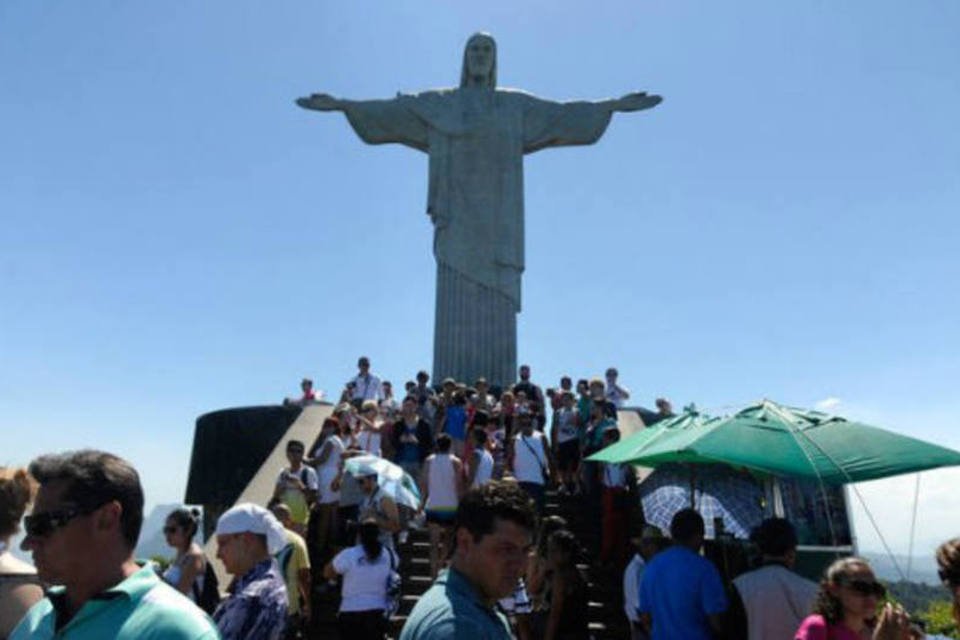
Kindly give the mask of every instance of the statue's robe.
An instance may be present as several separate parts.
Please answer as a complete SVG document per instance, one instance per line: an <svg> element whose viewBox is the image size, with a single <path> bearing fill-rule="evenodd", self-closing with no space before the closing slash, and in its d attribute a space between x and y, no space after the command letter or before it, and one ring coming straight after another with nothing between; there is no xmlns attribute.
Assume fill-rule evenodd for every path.
<svg viewBox="0 0 960 640"><path fill-rule="evenodd" d="M469 383L482 375L495 384L509 384L516 372L516 316L521 306L521 275L524 269L523 155L549 147L592 144L602 135L610 121L611 110L601 103L546 101L520 91L482 88L461 88L398 96L389 100L349 101L344 111L353 129L369 144L400 143L429 154L429 188L427 210L435 226L434 251L438 270L434 357L434 381L449 377Z"/></svg>

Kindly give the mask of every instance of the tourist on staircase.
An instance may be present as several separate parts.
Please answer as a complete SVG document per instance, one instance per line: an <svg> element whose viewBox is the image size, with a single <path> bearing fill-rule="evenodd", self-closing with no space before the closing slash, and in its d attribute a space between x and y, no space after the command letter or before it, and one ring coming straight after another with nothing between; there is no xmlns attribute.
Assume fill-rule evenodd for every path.
<svg viewBox="0 0 960 640"><path fill-rule="evenodd" d="M408 396L402 401L400 418L395 422L392 434L394 457L394 462L414 479L419 479L423 462L432 451L434 440L430 424L417 414L417 399L413 396Z"/></svg>
<svg viewBox="0 0 960 640"><path fill-rule="evenodd" d="M489 437L486 430L487 422L487 414L481 411L477 413L472 434L473 444L466 485L470 488L476 488L493 479L494 459L488 448Z"/></svg>
<svg viewBox="0 0 960 640"><path fill-rule="evenodd" d="M301 536L306 535L306 530L312 506L316 500L318 488L318 480L316 472L311 466L304 464L305 447L304 443L298 440L289 440L286 446L286 455L290 466L283 469L278 476L275 486L273 498L284 502L290 509L292 516L294 530Z"/></svg>
<svg viewBox="0 0 960 640"><path fill-rule="evenodd" d="M373 400L364 400L358 415L358 431L356 435L356 445L363 453L381 457L381 428L383 423L380 417L377 403Z"/></svg>
<svg viewBox="0 0 960 640"><path fill-rule="evenodd" d="M576 495L579 491L579 485L577 477L580 459L580 430L579 415L575 407L575 399L572 391L561 391L559 395L560 399L560 407L555 414L555 422L550 441L558 467L560 478L559 490L561 494Z"/></svg>
<svg viewBox="0 0 960 640"><path fill-rule="evenodd" d="M287 543L275 556L281 573L284 579L288 597L288 616L285 635L285 640L299 640L306 637L308 623L311 617L311 606L312 576L310 560L305 540L293 530L290 510L284 503L275 501L270 507L271 511L284 528L284 533Z"/></svg>
<svg viewBox="0 0 960 640"><path fill-rule="evenodd" d="M338 617L340 637L347 640L382 640L386 637L387 621L385 614L388 604L388 580L399 565L395 552L382 543L380 527L374 519L366 519L359 524L358 543L339 552L324 569L324 577L332 581L338 576L342 576L341 600Z"/></svg>
<svg viewBox="0 0 960 640"><path fill-rule="evenodd" d="M395 549L393 534L399 532L401 528L398 508L393 499L385 493L378 483L378 478L376 470L365 467L357 477L357 482L363 495L358 511L358 522L374 519L380 530L380 542L391 550Z"/></svg>
<svg viewBox="0 0 960 640"><path fill-rule="evenodd" d="M514 439L512 450L513 455L509 467L520 486L534 500L538 513L542 514L545 503L545 493L547 486L555 477L551 455L543 434L534 430L534 416L529 413L522 413L517 415L520 432Z"/></svg>
<svg viewBox="0 0 960 640"><path fill-rule="evenodd" d="M602 488L602 531L600 561L601 565L611 568L620 576L628 560L628 532L633 503L631 489L634 482L634 474L632 466L627 464L601 463L600 468L600 484ZM614 428L603 432L603 448L620 441L620 431Z"/></svg>
<svg viewBox="0 0 960 640"><path fill-rule="evenodd" d="M566 530L558 530L551 534L548 540L548 563L550 571L550 580L546 588L548 612L543 640L590 640L588 625L588 593L587 582L577 565L582 552L579 544L574 534Z"/></svg>
<svg viewBox="0 0 960 640"><path fill-rule="evenodd" d="M361 356L357 361L358 375L351 380L352 385L352 396L350 400L355 407L360 408L363 402L370 400L374 401L375 405L383 398L383 394L382 383L380 378L370 372L370 362L369 358L365 356Z"/></svg>
<svg viewBox="0 0 960 640"><path fill-rule="evenodd" d="M437 438L436 445L437 451L425 460L420 481L422 508L425 513L430 536L430 557L431 577L435 578L439 571L441 562L445 561L451 545L451 534L460 498L463 492L464 465L451 451L452 440L448 434L442 433Z"/></svg>
<svg viewBox="0 0 960 640"><path fill-rule="evenodd" d="M317 499L310 517L307 539L308 547L311 551L311 563L319 567L331 553L335 542L337 516L340 498L339 486L335 487L335 482L339 475L342 456L345 448L340 434L341 424L336 418L330 417L324 421L308 463L316 467L318 479L318 490Z"/></svg>

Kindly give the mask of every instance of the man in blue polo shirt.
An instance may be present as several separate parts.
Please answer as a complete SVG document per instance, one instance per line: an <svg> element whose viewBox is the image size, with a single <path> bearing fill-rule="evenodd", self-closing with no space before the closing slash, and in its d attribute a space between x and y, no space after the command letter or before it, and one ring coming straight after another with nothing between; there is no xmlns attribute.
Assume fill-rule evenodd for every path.
<svg viewBox="0 0 960 640"><path fill-rule="evenodd" d="M142 526L144 497L137 473L128 462L106 452L86 450L41 457L31 463L29 470L40 486L32 512L25 520L26 537L20 546L32 554L40 579L47 584L56 584L40 602L33 606L9 637L13 640L57 637L72 640L99 639L159 639L182 640L217 639L219 635L209 618L187 598L161 581L150 566L141 568L134 562L132 554Z"/></svg>
<svg viewBox="0 0 960 640"><path fill-rule="evenodd" d="M454 533L456 546L450 568L440 574L430 589L420 598L408 617L399 640L508 640L512 638L509 625L504 615L496 610L496 601L513 593L524 570L536 523L534 506L529 496L514 483L491 481L466 493L459 503Z"/></svg>
<svg viewBox="0 0 960 640"><path fill-rule="evenodd" d="M653 557L640 579L638 612L642 623L651 632L652 640L711 640L722 631L721 615L727 608L727 602L721 578L713 564L699 554L704 538L704 521L694 509L685 509L676 513L671 522L671 535L675 544Z"/></svg>

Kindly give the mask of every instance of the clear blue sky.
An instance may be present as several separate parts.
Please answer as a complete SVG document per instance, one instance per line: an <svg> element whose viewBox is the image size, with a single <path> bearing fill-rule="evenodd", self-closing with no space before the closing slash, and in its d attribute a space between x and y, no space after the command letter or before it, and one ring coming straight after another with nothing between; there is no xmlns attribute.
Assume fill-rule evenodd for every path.
<svg viewBox="0 0 960 640"><path fill-rule="evenodd" d="M763 396L806 407L828 400L837 412L959 448L960 305L958 301L960 221L960 39L960 4L948 0L912 2L543 2L225 2L142 3L11 0L0 6L0 463L24 463L40 452L87 445L115 450L142 469L151 505L182 498L195 417L212 409L277 401L308 374L330 393L353 373L357 355L370 355L376 371L400 384L431 361L434 279L430 223L424 212L427 167L424 155L399 146L364 146L340 115L297 110L293 99L317 90L359 99L456 84L463 42L475 30L489 30L499 41L499 82L551 98L604 98L639 89L662 94L666 101L653 111L618 115L598 145L541 152L526 159L527 257L519 351L539 382L552 385L561 374L595 375L613 363L643 405L659 395L708 408L735 406ZM960 475L937 471L926 475L920 539L934 541L960 532ZM913 479L863 489L901 549Z"/></svg>

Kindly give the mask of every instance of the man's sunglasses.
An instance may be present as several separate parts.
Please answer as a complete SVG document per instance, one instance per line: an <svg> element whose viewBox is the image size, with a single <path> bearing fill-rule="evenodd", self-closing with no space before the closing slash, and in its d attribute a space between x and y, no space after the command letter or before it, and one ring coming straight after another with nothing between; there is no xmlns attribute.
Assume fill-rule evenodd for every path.
<svg viewBox="0 0 960 640"><path fill-rule="evenodd" d="M944 586L949 589L952 589L960 586L960 572L955 572L947 571L940 569L938 572L939 577Z"/></svg>
<svg viewBox="0 0 960 640"><path fill-rule="evenodd" d="M885 586L878 582L862 580L852 580L841 583L853 591L862 596L875 596L882 599L886 596L886 590Z"/></svg>
<svg viewBox="0 0 960 640"><path fill-rule="evenodd" d="M96 510L100 506L90 509L72 508L31 514L24 518L24 529L27 535L31 537L40 538L48 536L57 530L65 526L74 519L80 516L87 515Z"/></svg>

